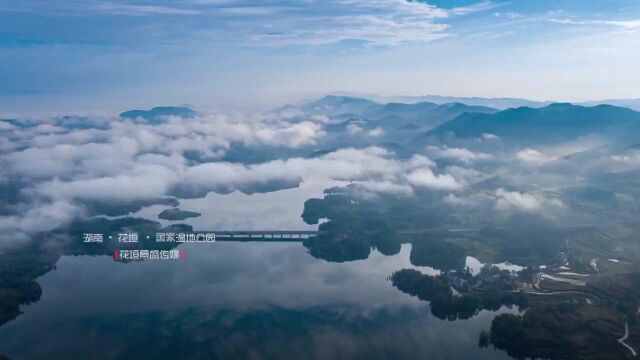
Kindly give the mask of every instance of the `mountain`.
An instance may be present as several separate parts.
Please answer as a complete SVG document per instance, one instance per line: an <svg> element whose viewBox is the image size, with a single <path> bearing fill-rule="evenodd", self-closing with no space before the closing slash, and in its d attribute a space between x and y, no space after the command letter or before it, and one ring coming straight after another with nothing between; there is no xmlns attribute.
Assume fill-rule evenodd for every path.
<svg viewBox="0 0 640 360"><path fill-rule="evenodd" d="M589 106L593 106L603 104L607 104L622 107L628 108L633 110L640 111L640 99L611 99L607 100L592 101L584 102L579 103L579 105Z"/></svg>
<svg viewBox="0 0 640 360"><path fill-rule="evenodd" d="M481 106L504 110L510 108L524 107L539 108L545 107L559 101L539 101L520 98L500 97L496 98L444 96L436 95L412 96L388 96L366 95L360 95L349 93L349 97L358 97L368 99L380 103L401 103L412 104L424 102L428 102L440 105L450 103L461 103L470 106ZM640 99L604 99L602 100L593 100L587 101L571 102L571 104L585 106L611 105L628 108L633 110L640 111Z"/></svg>
<svg viewBox="0 0 640 360"><path fill-rule="evenodd" d="M196 117L197 112L189 108L185 107L164 106L160 107L155 107L149 110L133 110L122 112L119 116L124 119L142 119L148 123L155 124L162 123L166 117L173 116L187 118Z"/></svg>
<svg viewBox="0 0 640 360"><path fill-rule="evenodd" d="M425 133L429 136L441 136L447 134L453 134L459 138L465 138L478 137L485 133L493 134L508 140L515 140L523 142L552 142L558 140L572 139L589 134L595 133L604 137L637 141L640 136L640 113L626 108L607 105L600 105L592 107L587 107L563 103L557 103L539 109L524 107L509 109L494 114L466 113Z"/></svg>
<svg viewBox="0 0 640 360"><path fill-rule="evenodd" d="M303 111L331 116L342 115L355 115L362 114L363 112L382 107L382 104L362 98L345 96L328 95L318 100L306 104L301 107Z"/></svg>
<svg viewBox="0 0 640 360"><path fill-rule="evenodd" d="M481 106L470 106L460 103L437 104L428 102L422 102L413 104L397 103L388 103L384 104L357 97L330 95L298 107L302 112L328 116L331 121L323 128L327 135L323 137L323 145L327 148L358 147L369 146L373 144L383 146L400 154L409 154L415 150L414 144L409 144L407 140L458 117L463 114L472 113L493 114L499 110Z"/></svg>
<svg viewBox="0 0 640 360"><path fill-rule="evenodd" d="M441 105L427 102L413 104L393 103L387 104L380 108L372 109L365 115L369 118L376 121L377 125L382 127L409 128L423 128L427 127L431 128L437 126L453 119L465 113L484 113L491 114L497 112L498 110L486 107L478 106L470 106L459 103L449 103Z"/></svg>
<svg viewBox="0 0 640 360"><path fill-rule="evenodd" d="M367 121L373 121L370 125L398 128L428 128L436 126L453 119L466 112L493 113L499 110L482 106L471 106L460 103L439 104L428 102L422 102L410 104L404 103L389 103L383 104L362 98L355 97L330 95L313 102L304 105L300 108L306 112L322 114L347 120L354 118L360 118Z"/></svg>
<svg viewBox="0 0 640 360"><path fill-rule="evenodd" d="M425 102L429 102L437 104L460 103L470 106L477 106L486 107L503 110L508 108L521 107L530 107L535 108L547 106L553 102L546 101L536 101L518 98L493 98L471 97L440 96L438 95L427 95L425 96L397 96L387 99L390 101L396 101L408 103Z"/></svg>

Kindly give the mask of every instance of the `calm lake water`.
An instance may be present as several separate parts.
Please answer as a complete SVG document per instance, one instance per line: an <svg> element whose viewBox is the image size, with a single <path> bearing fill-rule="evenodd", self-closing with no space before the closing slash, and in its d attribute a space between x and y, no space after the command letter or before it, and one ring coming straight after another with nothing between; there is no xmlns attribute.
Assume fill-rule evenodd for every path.
<svg viewBox="0 0 640 360"><path fill-rule="evenodd" d="M0 353L14 359L104 359L149 357L155 359L198 358L372 358L489 359L508 358L504 353L477 347L479 331L490 328L490 322L496 313L485 311L469 320L452 322L439 320L430 314L429 304L399 291L386 279L392 272L405 268L416 268L409 263L410 245L403 245L401 252L394 256L385 256L374 250L369 259L344 263L333 263L311 257L301 243L217 242L213 244L191 244L183 246L186 257L180 261L154 261L119 263L106 256L64 256L58 261L56 269L39 278L44 295L37 303L23 307L24 314L0 328ZM424 272L434 272L428 268L420 268Z"/></svg>
<svg viewBox="0 0 640 360"><path fill-rule="evenodd" d="M405 243L398 254L386 257L374 249L366 260L337 263L314 258L300 242L218 242L211 244L183 244L184 260L119 263L109 256L63 256L56 262L56 268L37 279L42 288L42 298L30 306L22 306L23 314L0 327L0 353L13 359L110 359L243 358L329 359L352 358L507 359L506 353L477 347L480 330L489 329L491 321L499 312L516 311L504 308L497 312L483 311L469 320L443 321L431 315L429 304L396 289L387 278L395 271L412 267L430 275L439 272L431 268L413 266L409 259L411 245ZM198 230L226 230L317 229L317 225L306 225L300 217L306 199L322 196L322 190L339 183L307 181L297 188L269 193L249 195L236 193L226 195L210 194L205 198L181 201L180 208L200 212L202 216L183 221ZM155 205L143 209L134 216L158 221L157 214L168 207Z"/></svg>

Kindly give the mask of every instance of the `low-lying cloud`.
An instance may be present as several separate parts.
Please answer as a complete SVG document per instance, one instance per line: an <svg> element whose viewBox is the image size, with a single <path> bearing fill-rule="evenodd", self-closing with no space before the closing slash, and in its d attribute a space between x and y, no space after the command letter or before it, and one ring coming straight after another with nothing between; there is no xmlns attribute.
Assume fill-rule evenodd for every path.
<svg viewBox="0 0 640 360"><path fill-rule="evenodd" d="M294 187L307 179L326 179L353 182L368 192L411 196L416 191L458 191L464 187L465 180L457 180L455 175L437 169L436 164L426 156L417 154L407 159L400 159L394 153L379 146L337 149L318 156L305 156L324 138L326 118L305 118L304 114L291 114L287 117L271 113L251 116L200 115L188 118L168 116L158 123L152 124L135 120L108 117L84 122L72 118L16 121L0 121L4 141L0 162L5 170L0 182L3 192L18 187L9 202L3 206L0 218L0 229L15 231L26 235L34 231L47 231L88 213L86 204L127 204L153 201L167 197L188 198L204 197L208 192L227 193L238 191L248 193L273 191ZM283 151L281 158L251 163L225 160L225 155L237 147L253 153ZM366 135L376 138L384 131L380 128L375 128Z"/></svg>

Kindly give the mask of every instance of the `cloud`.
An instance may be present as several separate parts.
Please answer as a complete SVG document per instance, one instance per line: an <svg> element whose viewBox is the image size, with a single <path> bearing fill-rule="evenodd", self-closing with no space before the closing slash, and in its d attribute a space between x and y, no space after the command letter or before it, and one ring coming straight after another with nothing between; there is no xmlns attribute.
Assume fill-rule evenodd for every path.
<svg viewBox="0 0 640 360"><path fill-rule="evenodd" d="M477 204L477 200L471 197L460 196L453 194L447 194L443 199L444 202L450 205L457 206L466 207L471 206Z"/></svg>
<svg viewBox="0 0 640 360"><path fill-rule="evenodd" d="M202 14L198 10L175 7L151 5L143 5L123 4L111 2L99 2L95 4L93 4L88 8L95 11L113 14L129 16L161 15L193 15Z"/></svg>
<svg viewBox="0 0 640 360"><path fill-rule="evenodd" d="M347 132L351 135L356 135L362 132L363 132L363 128L357 124L353 123L349 123L346 127Z"/></svg>
<svg viewBox="0 0 640 360"><path fill-rule="evenodd" d="M314 145L324 134L323 124L315 119L306 119L301 115L286 119L276 114L235 115L205 114L191 118L167 117L161 124L153 125L113 117L76 119L70 117L2 122L0 149L0 165L3 169L0 185L0 191L15 194L2 208L3 214L0 218L1 229L12 229L26 236L31 232L51 229L64 224L74 217L84 215L83 207L94 204L127 204L162 198L174 194L193 189L198 195L213 191L265 191L282 186L296 185L305 171L311 171L311 167L290 170L287 166L278 168L276 160L258 167L221 161L226 152L235 147L245 147L258 152L265 149L284 148L294 153L298 148ZM379 150L362 151L374 157L382 154ZM375 165L376 161L364 155L361 159ZM355 167L346 163L345 167L354 174ZM359 175L367 176L361 166ZM356 157L345 151L345 157ZM288 167L294 168L292 160Z"/></svg>
<svg viewBox="0 0 640 360"><path fill-rule="evenodd" d="M226 15L239 16L265 16L272 15L285 12L287 10L292 10L292 7L282 6L231 6L229 7L224 7L217 10L222 14Z"/></svg>
<svg viewBox="0 0 640 360"><path fill-rule="evenodd" d="M367 132L367 135L371 137L379 137L383 135L384 135L384 131L381 127L377 127Z"/></svg>
<svg viewBox="0 0 640 360"><path fill-rule="evenodd" d="M606 20L598 19L594 20L588 19L578 19L570 17L560 18L555 17L548 20L548 21L559 24L569 25L590 26L598 25L605 26L613 27L622 32L633 33L640 32L640 19L626 20Z"/></svg>
<svg viewBox="0 0 640 360"><path fill-rule="evenodd" d="M0 216L0 247L4 247L19 242L29 240L31 233L49 231L66 224L83 215L84 211L82 207L66 201L55 201L50 203L33 204L25 211L18 214L6 216Z"/></svg>
<svg viewBox="0 0 640 360"><path fill-rule="evenodd" d="M310 120L300 120L300 115L284 120L276 115L255 115L251 117L233 117L211 114L192 118L168 117L162 124L153 125L116 118L100 124L100 128L79 129L74 127L55 126L47 119L11 132L7 140L21 150L10 148L0 155L0 162L5 167L7 175L24 179L25 185L20 192L28 201L18 205L18 213L0 218L4 223L14 221L14 217L35 218L53 204L65 204L81 209L86 203L130 203L175 196L186 198L201 197L210 192L227 193L239 190L246 193L271 191L296 186L306 179L326 179L359 182L369 193L389 193L409 195L413 193L411 182L421 187L447 189L455 181L451 175L433 175L432 179L419 179L421 170L431 172L434 163L425 156L416 155L406 160L397 159L394 154L380 147L369 147L362 149L344 148L314 158L292 157L253 164L236 163L222 160L224 153L239 143L258 152L273 146L283 146L293 151L299 147L314 144L319 137L324 136L323 123ZM66 218L43 218L43 223L62 224ZM189 152L196 151L206 156L200 159L190 157ZM34 213L34 209L41 209L40 213Z"/></svg>
<svg viewBox="0 0 640 360"><path fill-rule="evenodd" d="M601 137L596 134L592 134L556 145L548 146L538 149L528 148L521 150L516 153L516 158L522 162L534 165L541 165L564 159L571 155L600 150L609 143L607 140Z"/></svg>
<svg viewBox="0 0 640 360"><path fill-rule="evenodd" d="M500 188L495 191L496 199L496 209L503 210L510 210L512 209L531 212L542 210L556 209L561 208L565 205L560 200L556 199L548 199L540 195L536 195L528 193L515 191L508 191L502 188Z"/></svg>
<svg viewBox="0 0 640 360"><path fill-rule="evenodd" d="M535 150L536 149L527 148L516 153L516 157L520 160L525 163L537 165L541 165L556 160L556 158L544 154L539 151Z"/></svg>
<svg viewBox="0 0 640 360"><path fill-rule="evenodd" d="M483 133L481 136L481 140L499 140L500 138L500 137L494 134L490 133Z"/></svg>
<svg viewBox="0 0 640 360"><path fill-rule="evenodd" d="M9 122L4 120L0 120L0 131L4 131L15 130L17 129L17 127Z"/></svg>
<svg viewBox="0 0 640 360"><path fill-rule="evenodd" d="M504 4L498 4L491 1L482 1L468 6L456 7L448 11L449 14L455 16L472 14L473 13L485 11L497 8L506 5Z"/></svg>
<svg viewBox="0 0 640 360"><path fill-rule="evenodd" d="M429 146L427 149L428 151L433 157L441 159L453 160L468 164L475 161L486 160L492 159L493 155L487 153L479 152L474 152L468 149L464 148L452 148L445 146Z"/></svg>
<svg viewBox="0 0 640 360"><path fill-rule="evenodd" d="M622 154L612 155L611 154L610 158L613 162L631 165L640 165L640 151L630 151Z"/></svg>
<svg viewBox="0 0 640 360"><path fill-rule="evenodd" d="M608 172L621 172L637 170L640 166L640 150L636 149L626 149L625 151L621 151L614 154L602 156L592 171L598 171L599 173Z"/></svg>
<svg viewBox="0 0 640 360"><path fill-rule="evenodd" d="M366 181L357 183L358 188L365 191L365 196L367 193L380 194L389 194L401 196L410 196L415 194L412 187L406 184L399 184L389 181Z"/></svg>
<svg viewBox="0 0 640 360"><path fill-rule="evenodd" d="M338 44L346 41L368 45L381 45L390 46L409 43L424 43L450 36L446 31L449 26L439 21L495 7L491 2L484 1L470 6L447 10L421 1L391 0L316 0L299 2L270 0L256 1L189 0L165 2L161 5L133 3L128 1L71 2L49 6L45 3L37 8L16 4L14 10L53 12L63 15L75 14L87 16L106 14L123 17L142 16L149 18L152 25L144 29L165 40L170 28L174 37L176 29L169 20L181 21L182 27L193 35L206 37L209 42L227 42L246 46L263 47L267 46L318 45Z"/></svg>
<svg viewBox="0 0 640 360"><path fill-rule="evenodd" d="M19 185L16 196L3 209L0 229L13 229L25 236L35 231L52 229L76 218L87 216L106 206L121 206L123 212L130 211L130 204L139 204L169 197L185 199L202 197L211 192L223 194L239 191L245 193L268 192L295 187L305 181L345 181L353 183L366 194L389 194L411 197L417 191L461 191L471 178L478 177L473 170L453 166L439 172L436 165L428 156L416 154L409 158L400 158L390 151L378 146L362 148L342 148L317 156L306 156L325 135L325 118L308 118L303 113L287 114L269 113L246 116L241 115L203 114L187 118L168 116L161 123L151 124L113 117L89 118L85 121L55 118L16 122L4 127L3 150L0 154L0 165L4 170L0 181L0 191L14 191L14 178ZM274 148L282 152L282 157L269 160L241 162L245 150L257 155L263 152L274 153ZM225 160L227 153L240 152L235 161ZM362 130L368 136L378 136L382 130L376 127L373 132Z"/></svg>
<svg viewBox="0 0 640 360"><path fill-rule="evenodd" d="M320 136L324 135L320 125L310 121L304 121L299 123L273 129L266 127L260 129L254 134L258 141L267 144L287 145L293 147L298 147L306 145L315 144L315 139Z"/></svg>
<svg viewBox="0 0 640 360"><path fill-rule="evenodd" d="M279 17L270 24L270 28L262 34L253 34L250 39L253 44L261 46L267 45L276 46L336 44L345 41L357 41L375 45L395 45L407 43L425 43L449 36L445 31L449 26L435 21L451 16L447 11L424 2L399 0L330 0L304 3L304 11L296 11L296 17Z"/></svg>
<svg viewBox="0 0 640 360"><path fill-rule="evenodd" d="M411 170L424 167L435 167L436 165L434 162L427 157L419 154L415 154L408 160L407 165L407 169Z"/></svg>
<svg viewBox="0 0 640 360"><path fill-rule="evenodd" d="M178 175L170 169L160 165L139 165L132 172L111 176L82 179L76 179L69 181L61 181L57 179L37 185L34 194L51 199L82 200L91 200L107 202L115 201L122 202L133 202L141 200L158 198L167 194L171 184L179 179Z"/></svg>
<svg viewBox="0 0 640 360"><path fill-rule="evenodd" d="M450 174L435 174L432 170L427 168L428 169L420 169L412 172L407 175L407 179L410 184L417 187L422 187L435 190L456 191L462 189L463 186Z"/></svg>
<svg viewBox="0 0 640 360"><path fill-rule="evenodd" d="M445 169L446 173L451 174L455 178L461 183L466 185L472 183L480 181L484 178L485 175L478 171L472 168L468 168L457 166L447 166Z"/></svg>
<svg viewBox="0 0 640 360"><path fill-rule="evenodd" d="M39 178L68 177L78 172L94 176L118 174L134 168L138 157L148 153L163 154L180 163L185 152L199 153L204 158L220 158L232 144L242 144L249 147L276 146L296 148L315 144L318 139L325 135L321 124L310 120L296 121L286 121L274 116L258 115L247 117L242 116L234 117L212 114L187 120L171 116L165 123L155 126L114 119L109 122L106 129L67 129L46 134L40 134L44 124L14 132L11 143L22 150L0 154L0 161L12 172L18 175ZM3 149L12 146L3 142Z"/></svg>
<svg viewBox="0 0 640 360"><path fill-rule="evenodd" d="M515 191L507 191L501 188L496 190L495 194L497 197L496 208L501 209L509 209L513 208L530 211L540 209L542 205L538 199L534 196L529 194Z"/></svg>
<svg viewBox="0 0 640 360"><path fill-rule="evenodd" d="M494 16L497 17L502 17L513 20L513 19L517 19L525 17L524 16L524 15L514 12L501 12L497 11L499 12L494 12Z"/></svg>

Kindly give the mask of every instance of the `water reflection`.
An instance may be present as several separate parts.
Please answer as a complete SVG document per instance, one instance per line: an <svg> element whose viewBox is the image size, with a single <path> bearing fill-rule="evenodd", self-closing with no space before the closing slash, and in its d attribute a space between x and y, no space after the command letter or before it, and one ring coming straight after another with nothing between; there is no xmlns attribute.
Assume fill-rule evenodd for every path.
<svg viewBox="0 0 640 360"><path fill-rule="evenodd" d="M22 316L0 328L0 351L14 359L45 358L53 348L57 356L67 358L207 358L216 357L247 358L299 357L310 358L414 358L418 356L441 358L472 356L476 358L501 358L502 354L477 348L477 333L488 325L494 314L485 313L464 324L442 322L430 315L429 306L394 289L387 280L388 274L403 268L417 268L409 263L410 246L404 244L396 256L385 256L375 250L367 260L335 264L310 257L299 243L224 243L211 246L198 244L183 245L188 261L117 263L107 256L62 256L54 269L38 279L44 292L40 301L26 308ZM420 268L423 272L437 273L434 269Z"/></svg>
<svg viewBox="0 0 640 360"><path fill-rule="evenodd" d="M305 223L300 216L303 211L305 200L312 198L321 197L324 189L342 183L335 181L308 179L301 183L299 187L284 190L262 193L246 194L238 192L223 195L212 192L201 198L181 200L180 207L185 210L195 211L202 214L201 216L181 221L199 231L206 230L278 230L282 229L309 230L315 230L318 226ZM155 205L144 208L132 216L158 221L164 225L173 223L156 217L160 212L171 207L166 205Z"/></svg>
<svg viewBox="0 0 640 360"><path fill-rule="evenodd" d="M468 245L448 220L433 209L425 210L411 200L352 198L350 187L325 189L323 198L308 198L322 183L296 189L250 196L237 193L227 195L240 203L220 213L221 195L181 202L181 209L203 213L180 224L155 218L167 205L151 205L136 213L143 217L95 218L46 234L27 246L0 254L1 307L0 352L15 358L45 358L54 347L56 356L68 358L161 358L272 357L339 358L503 358L507 355L478 347L478 336L499 312L518 312L502 305L527 307L526 299L514 292L512 273L484 267L475 277L468 269ZM84 232L110 234L133 231L143 234L194 230L254 230L319 228L319 236L298 242L218 242L214 244L181 244L186 260L113 262L112 255L116 248L172 249L177 243L160 244L141 235L139 244L122 245L112 238L101 244L84 244L80 241ZM289 195L307 200L302 210L283 201ZM531 243L515 245L522 251ZM242 211L254 214L243 218ZM442 319L466 321L446 322Z"/></svg>

